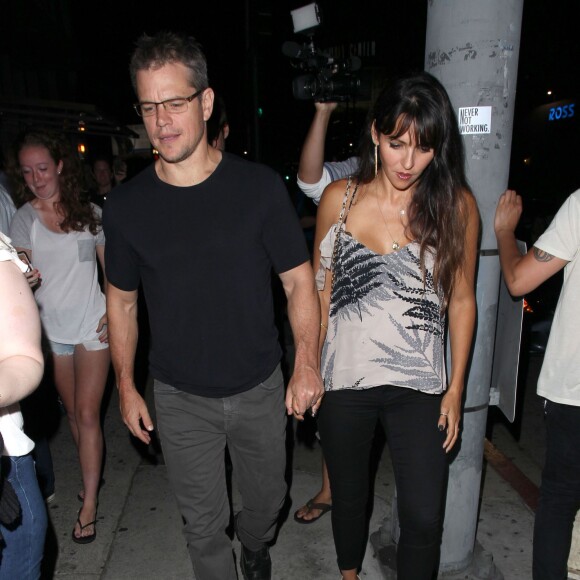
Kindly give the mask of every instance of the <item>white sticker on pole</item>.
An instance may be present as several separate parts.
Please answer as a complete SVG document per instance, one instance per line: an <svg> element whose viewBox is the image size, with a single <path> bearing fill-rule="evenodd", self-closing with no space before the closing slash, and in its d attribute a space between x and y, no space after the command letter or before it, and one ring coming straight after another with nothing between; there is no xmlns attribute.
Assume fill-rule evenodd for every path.
<svg viewBox="0 0 580 580"><path fill-rule="evenodd" d="M461 134L485 134L491 132L491 120L492 106L467 107L459 108L459 128Z"/></svg>

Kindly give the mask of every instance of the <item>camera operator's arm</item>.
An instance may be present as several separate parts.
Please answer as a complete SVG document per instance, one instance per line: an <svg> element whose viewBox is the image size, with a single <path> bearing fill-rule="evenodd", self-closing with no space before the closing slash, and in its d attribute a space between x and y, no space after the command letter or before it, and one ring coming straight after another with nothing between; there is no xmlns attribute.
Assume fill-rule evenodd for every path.
<svg viewBox="0 0 580 580"><path fill-rule="evenodd" d="M325 188L332 180L324 166L324 155L326 134L332 113L337 107L337 102L315 102L315 113L302 148L298 170L297 183L304 194L318 204Z"/></svg>
<svg viewBox="0 0 580 580"><path fill-rule="evenodd" d="M311 124L302 148L298 170L298 178L306 184L315 184L320 181L323 173L324 155L326 134L332 113L337 107L337 102L317 102L315 105L315 114Z"/></svg>
<svg viewBox="0 0 580 580"><path fill-rule="evenodd" d="M317 102L315 115L302 148L297 179L297 184L304 194L318 204L325 188L333 181L353 175L358 169L359 161L357 157L352 157L340 162L324 162L324 154L326 133L332 112L338 104L334 102Z"/></svg>

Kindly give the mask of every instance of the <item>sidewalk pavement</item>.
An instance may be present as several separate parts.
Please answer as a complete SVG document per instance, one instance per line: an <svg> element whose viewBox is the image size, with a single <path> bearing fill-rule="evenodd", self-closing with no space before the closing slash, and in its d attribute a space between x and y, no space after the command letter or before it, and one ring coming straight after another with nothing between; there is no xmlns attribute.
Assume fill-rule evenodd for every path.
<svg viewBox="0 0 580 580"><path fill-rule="evenodd" d="M106 405L104 425L106 444L105 482L100 492L96 541L87 545L76 545L70 537L80 503L76 497L82 485L73 442L64 416L51 442L56 475L56 498L49 506L49 526L43 578L65 580L180 580L194 577L181 529L181 518L168 485L162 454L137 445L120 419L116 389L111 387ZM290 496L291 506L287 509L275 544L271 550L274 580L338 580L338 575L331 529L331 518L327 515L314 524L302 525L293 522L292 513L320 488L321 451L316 441L305 441L296 426L289 439L294 439ZM484 464L477 543L493 556L494 561L506 580L529 580L531 576L531 558L533 511L514 487L514 477L509 484L488 462ZM532 391L525 394L521 433L518 441L500 420L493 428L492 442L497 453L518 474L528 478L533 488L539 481L543 444L540 402ZM371 533L377 531L383 519L389 516L394 486L388 451L384 450L378 469L374 492L374 507L369 529ZM369 542L361 576L365 580L382 580L380 564ZM240 503L233 474L233 496L234 510ZM233 540L235 552L239 556L239 541Z"/></svg>

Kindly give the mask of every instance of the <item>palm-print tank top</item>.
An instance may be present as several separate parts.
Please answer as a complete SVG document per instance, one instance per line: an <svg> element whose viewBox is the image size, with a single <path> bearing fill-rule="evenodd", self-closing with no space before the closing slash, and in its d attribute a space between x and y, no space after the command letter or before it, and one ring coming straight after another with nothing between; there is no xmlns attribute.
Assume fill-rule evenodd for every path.
<svg viewBox="0 0 580 580"><path fill-rule="evenodd" d="M434 288L433 275L434 256L427 251L425 258L425 277L421 270L418 243L412 242L393 253L382 255L372 251L350 235L340 223L333 225L320 245L321 263L317 278L318 289L323 290L325 269L334 269L327 334L322 351L321 368L326 390L365 389L387 384L415 389L426 393L437 394L446 390L446 377L444 355L445 317L441 310L443 296Z"/></svg>

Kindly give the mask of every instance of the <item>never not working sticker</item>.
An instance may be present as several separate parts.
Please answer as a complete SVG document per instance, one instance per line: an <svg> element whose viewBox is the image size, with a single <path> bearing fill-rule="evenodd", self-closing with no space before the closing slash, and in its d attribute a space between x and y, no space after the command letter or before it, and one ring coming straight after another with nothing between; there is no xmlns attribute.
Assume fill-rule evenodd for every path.
<svg viewBox="0 0 580 580"><path fill-rule="evenodd" d="M458 117L460 133L463 134L483 134L491 132L491 120L492 106L485 106L483 107L467 107L459 108L459 113Z"/></svg>

